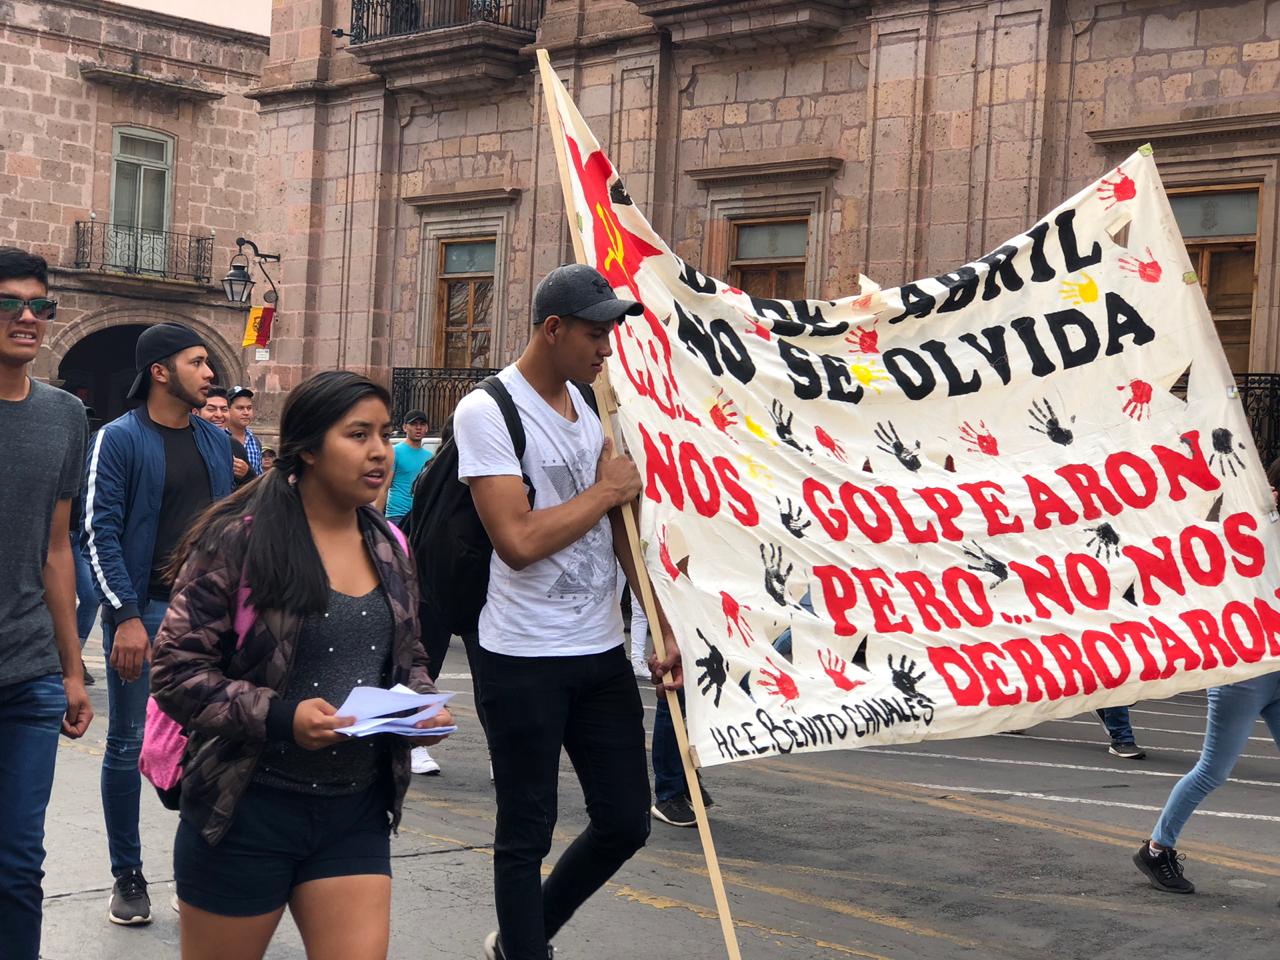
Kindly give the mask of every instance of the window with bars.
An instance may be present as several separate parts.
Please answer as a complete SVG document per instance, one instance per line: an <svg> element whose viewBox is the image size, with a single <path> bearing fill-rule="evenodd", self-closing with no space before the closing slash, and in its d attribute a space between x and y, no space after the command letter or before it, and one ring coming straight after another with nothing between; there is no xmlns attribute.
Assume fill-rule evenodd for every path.
<svg viewBox="0 0 1280 960"><path fill-rule="evenodd" d="M496 239L491 237L448 240L440 242L437 299L438 334L436 366L454 369L487 368L492 366L492 346L494 319L494 275L496 259Z"/></svg>
<svg viewBox="0 0 1280 960"><path fill-rule="evenodd" d="M1258 192L1255 186L1236 189L1200 189L1173 194L1170 198L1172 208L1185 242L1192 266L1198 277L1226 355L1233 372L1244 373L1250 370L1251 336L1256 287L1256 264L1258 209Z"/></svg>
<svg viewBox="0 0 1280 960"><path fill-rule="evenodd" d="M791 218L734 221L730 265L730 283L757 298L778 299L804 299L806 295L806 273L809 225L808 218Z"/></svg>

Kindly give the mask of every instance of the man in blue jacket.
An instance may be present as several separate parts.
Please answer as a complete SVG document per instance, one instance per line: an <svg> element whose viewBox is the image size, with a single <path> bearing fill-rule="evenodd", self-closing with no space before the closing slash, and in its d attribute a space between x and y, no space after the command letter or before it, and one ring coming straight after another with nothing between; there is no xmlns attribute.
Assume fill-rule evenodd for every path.
<svg viewBox="0 0 1280 960"><path fill-rule="evenodd" d="M170 584L163 573L170 555L195 517L213 501L227 495L233 487L231 447L226 433L190 413L203 406L214 377L206 347L196 332L178 323L160 323L141 333L136 349L137 376L127 396L146 402L103 427L94 438L87 459L82 541L103 611L104 646L107 653L108 731L101 776L101 790L114 883L108 918L114 923L130 925L151 922L150 902L143 873L139 829L140 777L138 765L145 720L152 642L168 608Z"/></svg>

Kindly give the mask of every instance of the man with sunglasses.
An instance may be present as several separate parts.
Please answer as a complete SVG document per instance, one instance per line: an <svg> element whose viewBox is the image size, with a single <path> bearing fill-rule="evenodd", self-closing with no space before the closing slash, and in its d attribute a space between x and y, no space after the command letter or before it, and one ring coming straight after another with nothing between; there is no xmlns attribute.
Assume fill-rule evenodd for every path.
<svg viewBox="0 0 1280 960"><path fill-rule="evenodd" d="M73 739L83 734L93 716L84 686L77 629L75 573L69 533L72 500L79 491L87 428L84 406L75 396L31 379L27 372L56 313L56 301L48 297L46 261L42 258L12 247L0 247L0 450L4 451L5 474L0 487L0 629L0 826L0 927L4 941L0 953L15 960L36 960L41 942L44 818L52 787L59 732Z"/></svg>
<svg viewBox="0 0 1280 960"><path fill-rule="evenodd" d="M102 766L101 789L111 867L115 879L109 906L109 920L122 925L147 924L151 919L150 900L143 872L139 822L141 782L138 766L148 696L151 645L168 608L170 584L165 574L169 558L192 520L213 501L232 492L232 449L227 433L191 412L204 406L215 375L208 363L208 350L199 334L181 323L159 323L140 334L135 353L137 376L126 396L144 403L103 427L95 436L88 457L82 540L102 607L104 647L107 653L108 731Z"/></svg>

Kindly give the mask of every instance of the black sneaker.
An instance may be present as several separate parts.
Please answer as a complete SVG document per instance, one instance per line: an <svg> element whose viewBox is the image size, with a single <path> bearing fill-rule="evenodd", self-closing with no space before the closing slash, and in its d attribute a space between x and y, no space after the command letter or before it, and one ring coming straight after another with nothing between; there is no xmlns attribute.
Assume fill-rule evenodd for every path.
<svg viewBox="0 0 1280 960"><path fill-rule="evenodd" d="M126 925L143 925L151 922L151 906L147 888L147 883L141 871L136 869L126 871L117 877L113 886L109 909L109 920L115 924Z"/></svg>
<svg viewBox="0 0 1280 960"><path fill-rule="evenodd" d="M1166 892L1184 894L1195 893L1194 884L1184 877L1181 863L1186 857L1178 855L1174 848L1165 848L1158 854L1153 854L1148 843L1144 842L1141 848L1133 857L1133 862L1156 889Z"/></svg>
<svg viewBox="0 0 1280 960"><path fill-rule="evenodd" d="M506 960L506 956L502 949L498 931L493 931L485 939L483 946L485 960ZM551 944L547 944L547 954L548 960L553 960L554 956L554 948Z"/></svg>
<svg viewBox="0 0 1280 960"><path fill-rule="evenodd" d="M654 804L651 809L652 815L658 819L671 825L681 827L692 827L696 825L696 816L687 797L682 795L664 801L660 801Z"/></svg>
<svg viewBox="0 0 1280 960"><path fill-rule="evenodd" d="M97 681L84 665L83 660L82 663L83 682L86 687L94 685Z"/></svg>
<svg viewBox="0 0 1280 960"><path fill-rule="evenodd" d="M1110 746L1109 753L1114 756L1126 759L1144 759L1146 756L1146 752L1135 743L1122 743L1113 741Z"/></svg>

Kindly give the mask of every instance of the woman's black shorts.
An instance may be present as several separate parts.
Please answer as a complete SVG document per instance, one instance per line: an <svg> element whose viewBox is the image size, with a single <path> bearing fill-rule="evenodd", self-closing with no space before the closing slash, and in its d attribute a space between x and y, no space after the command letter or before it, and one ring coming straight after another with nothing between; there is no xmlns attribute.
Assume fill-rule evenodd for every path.
<svg viewBox="0 0 1280 960"><path fill-rule="evenodd" d="M387 788L382 783L356 794L341 796L308 795L252 783L237 805L231 827L216 846L210 846L186 820L180 821L175 841L174 868L178 899L209 913L226 916L257 916L275 911L287 903L294 888L311 880L352 875L391 875L389 846L390 819L387 807Z"/></svg>

